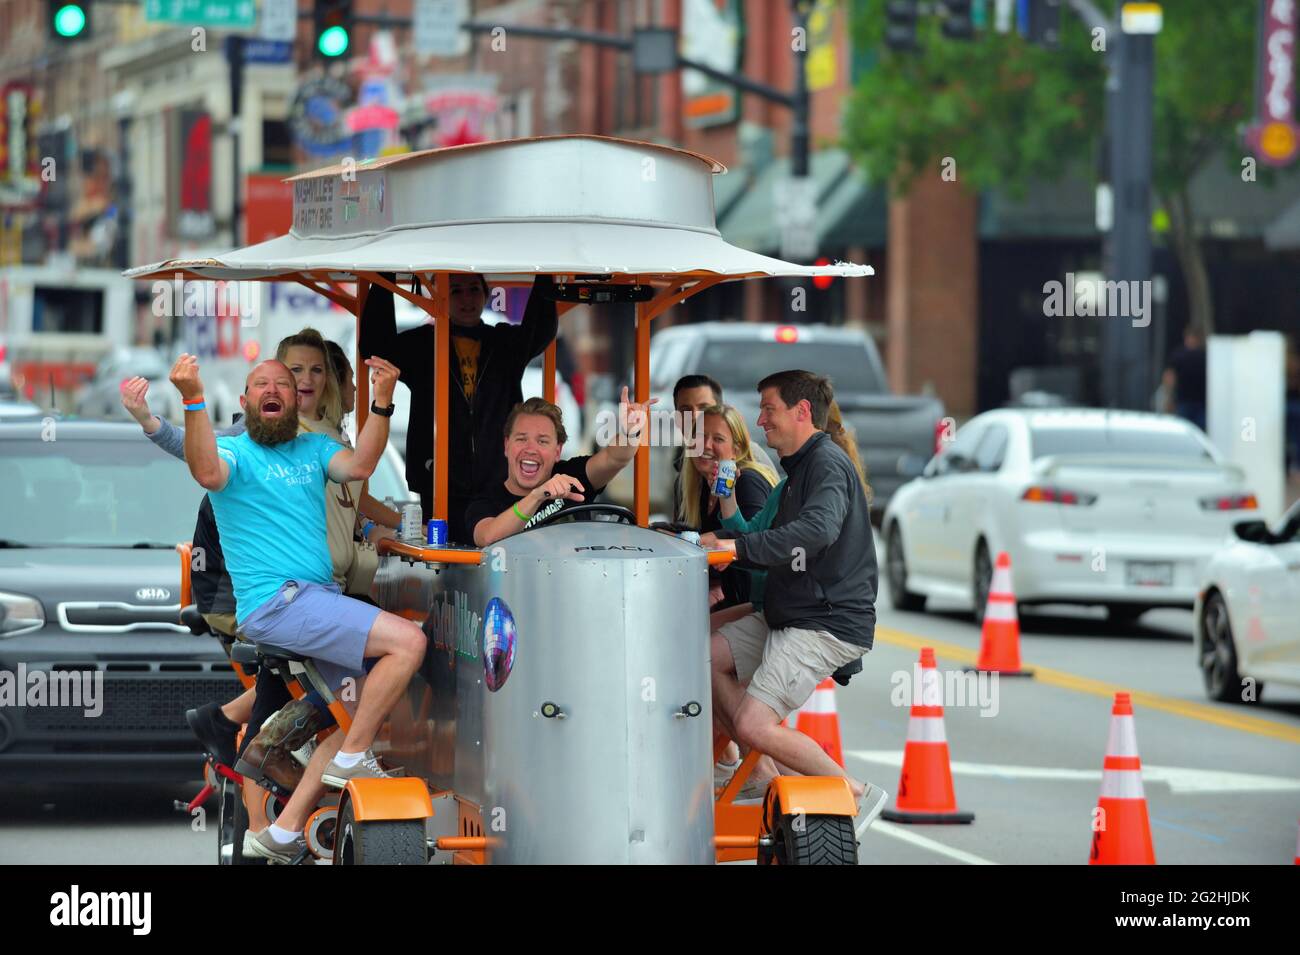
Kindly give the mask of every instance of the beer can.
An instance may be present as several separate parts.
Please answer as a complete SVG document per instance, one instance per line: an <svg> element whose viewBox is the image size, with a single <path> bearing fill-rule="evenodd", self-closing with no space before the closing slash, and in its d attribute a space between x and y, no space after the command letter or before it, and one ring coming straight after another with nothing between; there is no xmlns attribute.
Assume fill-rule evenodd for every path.
<svg viewBox="0 0 1300 955"><path fill-rule="evenodd" d="M431 519L427 522L426 535L426 543L431 547L443 547L447 546L448 524L447 520Z"/></svg>
<svg viewBox="0 0 1300 955"><path fill-rule="evenodd" d="M713 492L717 497L731 497L737 476L737 469L735 460L726 459L718 462Z"/></svg>
<svg viewBox="0 0 1300 955"><path fill-rule="evenodd" d="M401 512L402 516L400 530L400 537L404 542L413 543L420 543L424 539L421 532L422 516L422 508L420 502L410 502L403 505Z"/></svg>

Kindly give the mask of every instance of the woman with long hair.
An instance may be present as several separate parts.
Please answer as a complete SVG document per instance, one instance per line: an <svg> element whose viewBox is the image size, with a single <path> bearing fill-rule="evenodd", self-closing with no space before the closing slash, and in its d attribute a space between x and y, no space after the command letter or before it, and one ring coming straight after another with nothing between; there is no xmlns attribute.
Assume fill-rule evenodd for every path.
<svg viewBox="0 0 1300 955"><path fill-rule="evenodd" d="M728 500L747 518L755 516L763 507L777 480L775 472L755 459L748 430L740 413L730 405L716 405L706 409L701 416L703 437L701 454L684 459L677 481L677 512L682 523L701 533L723 529L720 501ZM715 591L710 604L720 609L749 602L752 571L730 570L720 573L713 583L721 592ZM731 498L720 498L713 493L718 463L724 460L734 460L738 469Z"/></svg>

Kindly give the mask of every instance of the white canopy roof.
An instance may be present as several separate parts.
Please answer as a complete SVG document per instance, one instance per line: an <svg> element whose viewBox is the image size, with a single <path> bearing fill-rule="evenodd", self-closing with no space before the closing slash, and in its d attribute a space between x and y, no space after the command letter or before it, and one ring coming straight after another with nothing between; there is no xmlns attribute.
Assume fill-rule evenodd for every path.
<svg viewBox="0 0 1300 955"><path fill-rule="evenodd" d="M360 272L456 271L496 276L544 273L571 275L629 275L645 280L655 277L864 276L873 274L871 267L844 263L819 267L794 264L731 246L720 237L714 218L712 177L726 168L699 154L654 144L584 135L505 141L406 154L358 164L355 169L336 166L295 177L294 226L286 236L211 257L173 259L126 271L126 276L141 279L171 278L178 272L219 280L258 280L307 274L347 279Z"/></svg>

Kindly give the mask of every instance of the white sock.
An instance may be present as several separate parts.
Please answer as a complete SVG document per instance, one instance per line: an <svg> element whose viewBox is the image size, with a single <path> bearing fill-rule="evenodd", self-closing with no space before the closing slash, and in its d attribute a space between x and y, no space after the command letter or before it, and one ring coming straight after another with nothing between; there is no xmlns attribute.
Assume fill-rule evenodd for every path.
<svg viewBox="0 0 1300 955"><path fill-rule="evenodd" d="M293 832L282 828L273 822L269 827L269 831L273 840L280 845L288 845L292 843L301 836L301 831Z"/></svg>
<svg viewBox="0 0 1300 955"><path fill-rule="evenodd" d="M365 751L351 753L340 750L335 756L333 761L341 768L346 769L351 768L357 765L365 755Z"/></svg>

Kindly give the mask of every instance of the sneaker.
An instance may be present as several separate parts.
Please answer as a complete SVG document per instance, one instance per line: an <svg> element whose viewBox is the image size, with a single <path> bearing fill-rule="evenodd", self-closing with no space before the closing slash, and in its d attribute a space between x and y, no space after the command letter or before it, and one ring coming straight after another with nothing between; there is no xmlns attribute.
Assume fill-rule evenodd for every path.
<svg viewBox="0 0 1300 955"><path fill-rule="evenodd" d="M325 785L343 789L349 780L361 778L396 778L396 773L385 771L372 751L367 750L365 755L353 767L343 768L332 759L323 771L321 779Z"/></svg>
<svg viewBox="0 0 1300 955"><path fill-rule="evenodd" d="M889 796L887 792L874 784L868 783L863 795L859 798L857 820L854 834L860 837L881 814L886 807Z"/></svg>
<svg viewBox="0 0 1300 955"><path fill-rule="evenodd" d="M713 784L715 790L724 788L741 766L741 761L739 759L733 763L728 763L720 761L715 762L713 774Z"/></svg>
<svg viewBox="0 0 1300 955"><path fill-rule="evenodd" d="M272 864L290 864L307 850L305 840L301 834L292 843L285 845L278 843L270 833L269 828L255 834L251 834L252 838L245 841L245 851L265 859Z"/></svg>
<svg viewBox="0 0 1300 955"><path fill-rule="evenodd" d="M752 803L764 800L768 788L771 782L771 778L759 778L752 774L739 791L733 801L734 804Z"/></svg>
<svg viewBox="0 0 1300 955"><path fill-rule="evenodd" d="M196 709L188 710L185 715L187 723L194 734L216 761L228 767L233 767L236 758L235 743L239 727L223 715L219 703L208 703Z"/></svg>
<svg viewBox="0 0 1300 955"><path fill-rule="evenodd" d="M300 747L292 751L291 756L305 768L314 752L317 745L316 739L313 737Z"/></svg>

